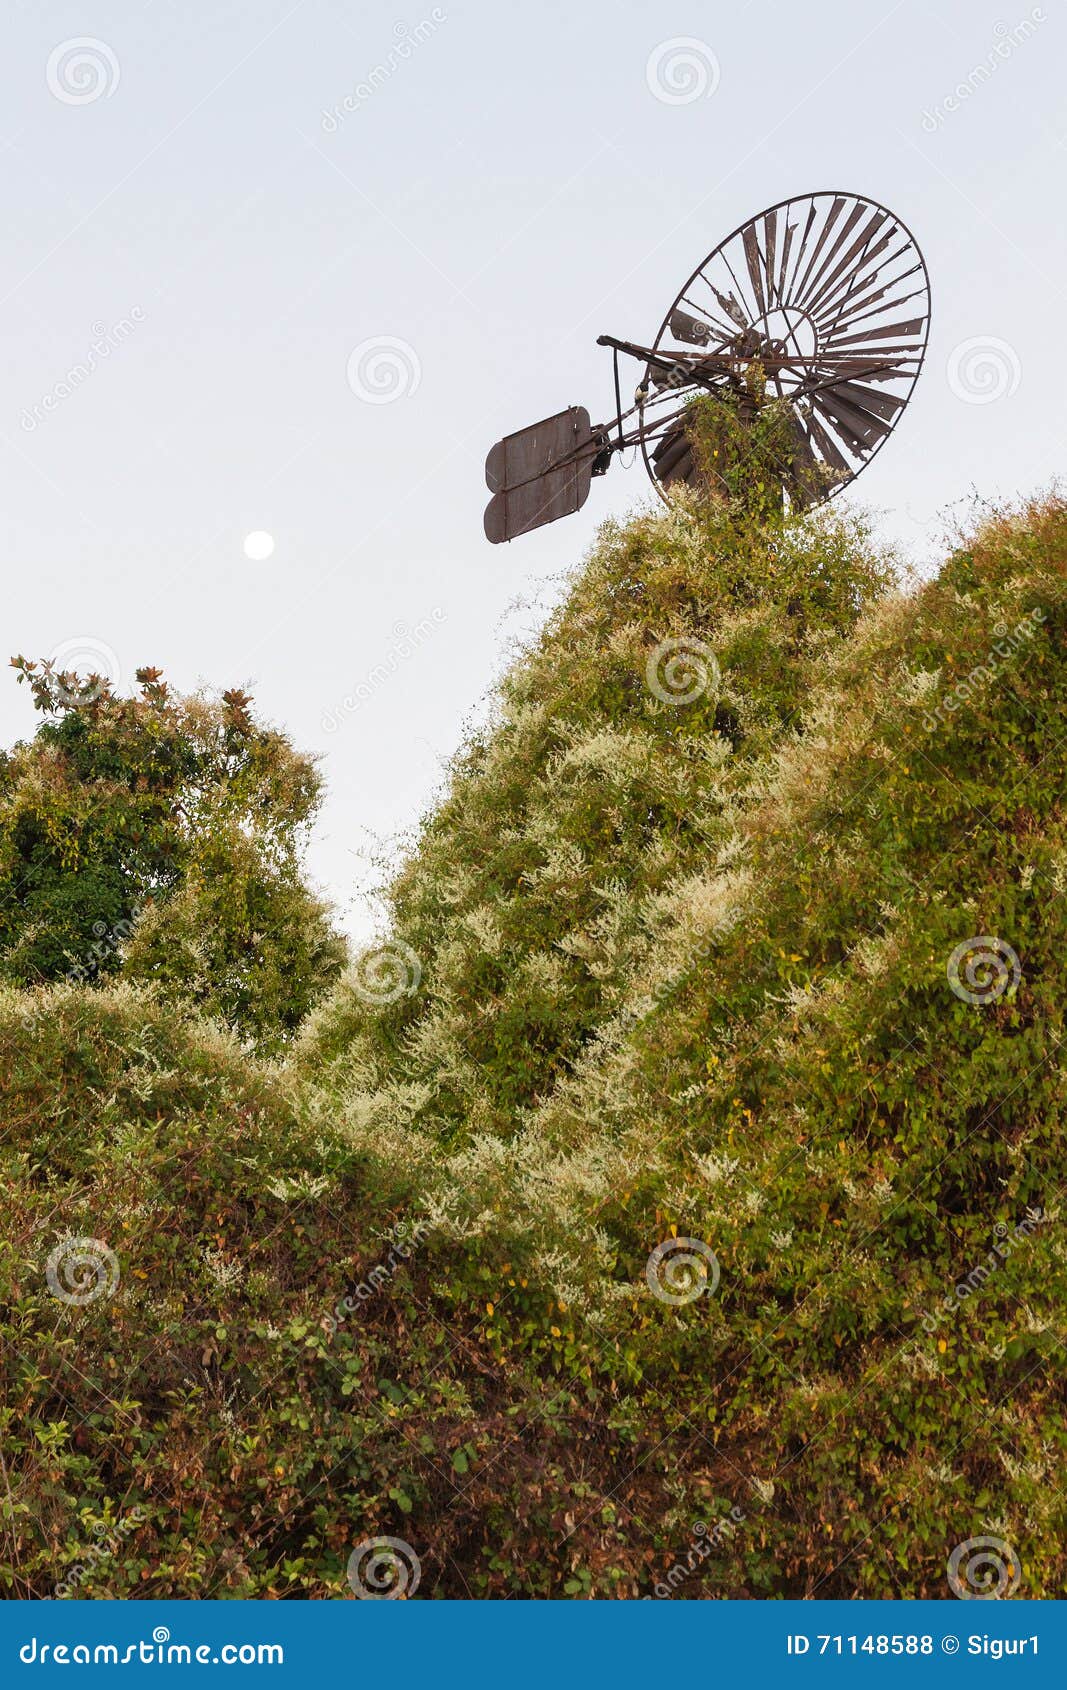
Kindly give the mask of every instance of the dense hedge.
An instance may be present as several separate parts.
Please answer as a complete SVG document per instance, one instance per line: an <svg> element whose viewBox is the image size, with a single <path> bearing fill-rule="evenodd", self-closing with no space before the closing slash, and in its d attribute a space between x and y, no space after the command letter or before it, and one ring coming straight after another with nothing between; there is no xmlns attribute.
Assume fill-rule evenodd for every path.
<svg viewBox="0 0 1067 1690"><path fill-rule="evenodd" d="M929 584L900 593L862 534L825 517L758 531L683 512L608 532L544 636L504 684L498 720L470 747L395 886L393 930L313 1020L290 1067L259 1067L217 1033L129 993L8 994L1 1007L5 1176L14 1231L2 1267L7 1499L0 1498L12 1594L48 1595L65 1580L80 1594L344 1596L347 1553L368 1535L402 1537L422 1561L420 1595L950 1596L945 1564L958 1544L993 1536L1021 1596L1061 1596L1067 1577L1060 1470L1064 1449L1062 1152L1067 512L1054 502L988 521ZM97 1238L115 1254L118 1285L82 1307L50 1292L44 1263L66 1236Z"/></svg>

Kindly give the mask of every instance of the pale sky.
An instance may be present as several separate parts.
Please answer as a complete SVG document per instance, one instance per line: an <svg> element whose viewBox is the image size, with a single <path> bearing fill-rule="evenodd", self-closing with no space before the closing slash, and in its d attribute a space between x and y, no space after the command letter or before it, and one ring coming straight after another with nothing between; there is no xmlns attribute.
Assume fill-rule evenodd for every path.
<svg viewBox="0 0 1067 1690"><path fill-rule="evenodd" d="M261 711L321 759L328 794L310 865L352 933L369 932L367 847L410 833L514 640L538 625L603 520L650 500L643 470L614 464L579 515L500 548L483 540L483 457L497 436L577 402L600 420L613 414L611 355L594 344L601 331L648 342L684 279L724 235L767 204L815 189L845 189L888 204L917 235L933 278L933 324L927 364L901 425L851 493L927 568L940 556L938 512L977 489L992 498L1045 486L1067 463L1057 322L1064 316L1065 12L1061 0L1032 8L947 0L706 5L597 0L585 5L309 0L84 0L76 5L17 0L6 17L1 138L7 216L0 265L6 401L0 418L6 650L111 668L121 685L150 662L180 688L247 686ZM12 674L0 687L0 742L32 732L33 708Z"/></svg>

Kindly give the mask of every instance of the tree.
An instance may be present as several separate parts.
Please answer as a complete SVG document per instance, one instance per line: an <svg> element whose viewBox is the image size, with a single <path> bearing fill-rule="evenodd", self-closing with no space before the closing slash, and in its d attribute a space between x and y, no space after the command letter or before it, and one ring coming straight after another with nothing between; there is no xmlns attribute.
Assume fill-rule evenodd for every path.
<svg viewBox="0 0 1067 1690"><path fill-rule="evenodd" d="M312 761L296 751L284 735L253 720L250 696L237 689L216 698L174 695L157 668L138 669L139 696L120 698L95 674L84 679L19 657L11 661L43 717L34 738L0 754L0 977L25 987L70 978L91 983L122 972L223 1019L262 1050L276 1049L344 966L345 946L302 874L303 849L320 800L320 778Z"/></svg>

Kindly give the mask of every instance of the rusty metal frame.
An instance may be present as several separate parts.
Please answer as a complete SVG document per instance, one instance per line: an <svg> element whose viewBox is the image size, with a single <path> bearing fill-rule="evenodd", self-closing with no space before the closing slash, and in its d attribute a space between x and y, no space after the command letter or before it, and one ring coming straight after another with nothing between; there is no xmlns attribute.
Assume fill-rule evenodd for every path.
<svg viewBox="0 0 1067 1690"><path fill-rule="evenodd" d="M651 348L603 334L597 343L612 348L616 415L605 424L592 424L584 407L574 407L497 441L486 462L486 480L494 496L484 516L487 538L507 540L582 508L593 476L605 473L614 452L639 444L648 474L661 499L670 502L662 456L693 397L701 391L744 390L744 373L757 360L781 397L792 404L801 454L838 472L834 482L792 497L826 499L847 487L883 447L910 399L927 357L932 299L929 275L921 250L906 223L880 203L843 190L820 190L780 200L733 230L693 271L669 307ZM537 457L537 433L570 419L583 419L579 444ZM644 371L631 408L621 408L619 352L638 360ZM840 327L850 329L919 300L918 316L840 337ZM807 206L806 224L794 249L799 222L790 225L787 208ZM715 297L716 309L690 297L701 280ZM732 284L719 274L725 294L707 272L720 258ZM797 335L805 320L814 350L804 355ZM523 494L540 483L544 502L532 508ZM517 480L505 469L509 445L517 452ZM870 383L904 384L902 391L871 392ZM739 241L744 259L735 271L728 252ZM889 268L912 255L916 261L882 281ZM919 284L898 299L894 291L914 276ZM785 320L774 341L771 320L776 312ZM809 374L790 389L788 380L801 368ZM881 340L913 341L910 345L871 346ZM778 213L787 209L784 231L779 229ZM685 343L685 349L666 345L668 337ZM670 444L666 458L682 461Z"/></svg>

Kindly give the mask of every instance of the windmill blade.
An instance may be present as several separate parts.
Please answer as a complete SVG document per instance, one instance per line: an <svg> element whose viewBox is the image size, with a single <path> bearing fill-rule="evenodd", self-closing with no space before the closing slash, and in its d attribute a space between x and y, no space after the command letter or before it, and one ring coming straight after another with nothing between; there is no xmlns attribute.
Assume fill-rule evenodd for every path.
<svg viewBox="0 0 1067 1690"><path fill-rule="evenodd" d="M917 354L910 354L906 357L897 356L896 349L886 349L884 356L859 356L855 354L821 353L816 360L809 360L804 367L808 375L818 375L820 379L864 379L875 380L891 378L910 373L902 368L904 364L917 361Z"/></svg>
<svg viewBox="0 0 1067 1690"><path fill-rule="evenodd" d="M895 310L916 299L924 297L925 289L921 288L897 298L885 299L879 304L875 304L872 309L865 311L857 311L833 323L826 332L837 335L846 330L855 330L858 325L871 319L881 317L889 310ZM868 299L878 299L880 295L868 296Z"/></svg>
<svg viewBox="0 0 1067 1690"><path fill-rule="evenodd" d="M845 302L853 292L858 293L882 278L884 290L894 295L898 287L915 268L922 269L921 265L893 276L893 269L897 261L910 254L907 242L892 253L884 253L879 242L875 247L863 254L853 270L844 274L824 296L820 297L817 309L813 309L812 314L821 319L842 313ZM835 324L831 323L829 330L823 332L832 332ZM867 269L875 257L878 261Z"/></svg>
<svg viewBox="0 0 1067 1690"><path fill-rule="evenodd" d="M707 345L712 336L712 326L707 322L695 317L677 307L672 312L670 318L670 331L674 338L695 345Z"/></svg>
<svg viewBox="0 0 1067 1690"><path fill-rule="evenodd" d="M826 488L820 472L820 461L813 447L811 435L803 419L794 409L790 422L790 433L793 444L792 460L790 465L792 502L806 508L825 496Z"/></svg>
<svg viewBox="0 0 1067 1690"><path fill-rule="evenodd" d="M884 420L892 421L900 410L904 408L906 401L894 394L882 393L864 384L848 381L836 383L832 391L847 402Z"/></svg>
<svg viewBox="0 0 1067 1690"><path fill-rule="evenodd" d="M823 416L828 417L838 432L847 440L851 436L858 448L873 446L880 437L889 433L892 425L842 398L834 388L815 393L812 397L813 404Z"/></svg>
<svg viewBox="0 0 1067 1690"><path fill-rule="evenodd" d="M791 280L787 283L784 277L780 297L784 299L794 297L797 291L797 283L807 247L818 212L818 208L813 197L811 201L803 233L797 248L796 263Z"/></svg>
<svg viewBox="0 0 1067 1690"><path fill-rule="evenodd" d="M762 271L762 256L754 228L749 224L743 231L742 238L747 267L760 314L765 314L767 308L764 293Z"/></svg>
<svg viewBox="0 0 1067 1690"><path fill-rule="evenodd" d="M831 288L819 297L814 314L821 317L841 308L845 301L876 283L880 283L884 290L892 292L910 275L924 269L921 262L903 270L896 270L897 262L915 257L915 250L906 236L895 250L886 252L880 241L870 250L861 253L850 269L837 279ZM888 244L901 232L895 227L884 238Z"/></svg>
<svg viewBox="0 0 1067 1690"><path fill-rule="evenodd" d="M851 290L834 303L828 303L812 314L823 336L837 333L871 317L880 315L889 310L898 309L911 300L921 297L926 291L921 286L899 296L896 289L922 267L914 266L897 278L868 293L863 291L875 277L866 277Z"/></svg>
<svg viewBox="0 0 1067 1690"><path fill-rule="evenodd" d="M769 211L764 214L766 269L766 289L769 308L773 306L777 298L774 278L777 226L775 213Z"/></svg>
<svg viewBox="0 0 1067 1690"><path fill-rule="evenodd" d="M861 266L868 262L889 244L896 231L892 228L872 250L870 244L877 231L885 222L888 214L878 212L852 243L838 256L840 248L847 236L847 225L834 249L828 256L818 276L814 279L810 288L797 303L810 311L831 294L835 286L852 266L854 271L857 260ZM838 260L828 269L836 255Z"/></svg>
<svg viewBox="0 0 1067 1690"><path fill-rule="evenodd" d="M833 237L817 270L813 273L809 271L802 293L797 296L796 304L804 306L812 293L825 278L828 268L839 254L866 210L862 203L858 203L847 215L843 223Z"/></svg>
<svg viewBox="0 0 1067 1690"><path fill-rule="evenodd" d="M854 458L862 459L865 448L864 440L848 424L844 424L825 407L820 407L820 416L825 428L834 430L843 445Z"/></svg>
<svg viewBox="0 0 1067 1690"><path fill-rule="evenodd" d="M843 474L852 474L852 467L830 435L826 431L817 417L812 413L802 420L824 459L834 468Z"/></svg>
<svg viewBox="0 0 1067 1690"><path fill-rule="evenodd" d="M750 321L743 308L732 292L728 296L721 293L719 289L709 282L710 286L723 310L740 329L744 330L750 327Z"/></svg>
<svg viewBox="0 0 1067 1690"><path fill-rule="evenodd" d="M841 348L863 345L876 340L917 335L923 331L924 319L916 318L908 321L882 327L878 327L846 337L835 335L827 339L826 345Z"/></svg>
<svg viewBox="0 0 1067 1690"><path fill-rule="evenodd" d="M787 222L782 254L780 273L775 295L779 299L783 298L785 293L785 281L788 268L791 247L797 224Z"/></svg>
<svg viewBox="0 0 1067 1690"><path fill-rule="evenodd" d="M818 235L806 269L803 278L798 281L797 274L793 278L792 297L798 301L802 298L813 269L818 260L823 247L833 228L841 211L847 202L844 196L836 196L831 206L824 223ZM803 256L802 252L798 265L798 274Z"/></svg>
<svg viewBox="0 0 1067 1690"><path fill-rule="evenodd" d="M884 298L891 291L890 284L885 284L874 292L863 296L863 288L868 285L871 277L861 282L854 282L852 289L834 303L829 301L811 310L811 315L825 335L851 322L862 308ZM891 302L887 301L883 309L889 308Z"/></svg>
<svg viewBox="0 0 1067 1690"><path fill-rule="evenodd" d="M687 309L689 314L695 315L697 322L707 322L719 346L725 345L734 338L734 329L729 321L722 321L713 308L705 302L698 302L684 292L675 303L673 310Z"/></svg>
<svg viewBox="0 0 1067 1690"><path fill-rule="evenodd" d="M873 243L854 244L835 266L832 272L824 278L812 297L805 302L805 306L812 314L841 306L839 296L843 288L847 290L850 280L855 277L857 269L872 263L882 255L895 237L896 230L892 229Z"/></svg>
<svg viewBox="0 0 1067 1690"><path fill-rule="evenodd" d="M668 478L682 463L684 459L691 456L691 444L684 429L679 429L664 436L654 456L654 461L657 472L662 479Z"/></svg>

